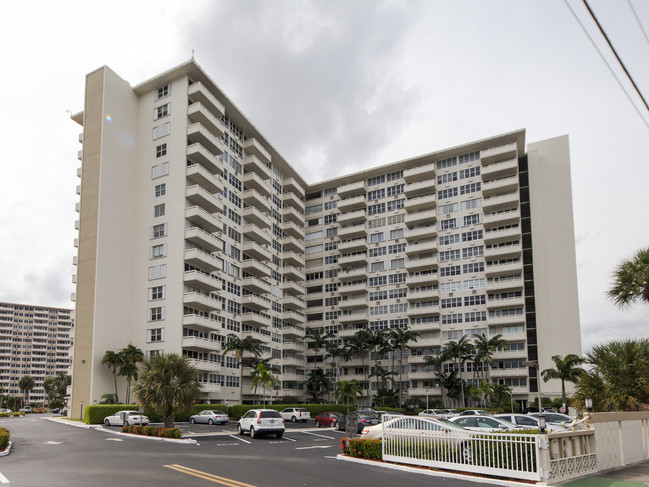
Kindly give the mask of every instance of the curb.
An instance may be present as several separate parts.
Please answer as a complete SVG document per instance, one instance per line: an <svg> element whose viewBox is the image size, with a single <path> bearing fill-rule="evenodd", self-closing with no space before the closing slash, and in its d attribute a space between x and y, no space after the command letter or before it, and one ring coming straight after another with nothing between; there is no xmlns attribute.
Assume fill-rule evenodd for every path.
<svg viewBox="0 0 649 487"><path fill-rule="evenodd" d="M10 454L12 447L13 443L10 441L9 440L7 448L4 450L0 450L0 457L7 456Z"/></svg>
<svg viewBox="0 0 649 487"><path fill-rule="evenodd" d="M57 423L84 429L95 429L102 428L104 425L90 425L76 421L71 420L66 417L59 418L53 417L44 417L40 419L51 421Z"/></svg>

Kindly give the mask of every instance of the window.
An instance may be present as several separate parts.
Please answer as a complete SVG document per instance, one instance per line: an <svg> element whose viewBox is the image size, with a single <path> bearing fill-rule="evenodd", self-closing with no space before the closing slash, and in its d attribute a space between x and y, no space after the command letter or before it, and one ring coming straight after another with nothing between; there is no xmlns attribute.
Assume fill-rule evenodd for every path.
<svg viewBox="0 0 649 487"><path fill-rule="evenodd" d="M335 237L338 233L338 227L333 227L335 228L330 228L326 229L326 237Z"/></svg>
<svg viewBox="0 0 649 487"><path fill-rule="evenodd" d="M404 258L399 258L401 259L394 259L390 261L390 269L399 269L404 267L405 266L405 262Z"/></svg>
<svg viewBox="0 0 649 487"><path fill-rule="evenodd" d="M479 263L464 264L463 269L464 273L469 274L480 272L484 272L484 263L481 262Z"/></svg>
<svg viewBox="0 0 649 487"><path fill-rule="evenodd" d="M328 188L324 190L324 195L325 197L330 196L337 194L337 188L335 187L333 188Z"/></svg>
<svg viewBox="0 0 649 487"><path fill-rule="evenodd" d="M404 243L400 244L391 245L387 248L390 254L400 253L405 251L406 244Z"/></svg>
<svg viewBox="0 0 649 487"><path fill-rule="evenodd" d="M385 268L385 263L381 261L382 262L375 262L371 263L370 268L371 272L379 272L384 270Z"/></svg>
<svg viewBox="0 0 649 487"><path fill-rule="evenodd" d="M167 236L167 223L163 223L163 224L156 225L151 227L150 238L153 239Z"/></svg>
<svg viewBox="0 0 649 487"><path fill-rule="evenodd" d="M463 195L468 194L482 190L481 189L481 185L480 181L475 183L469 184L468 185L460 186L460 194Z"/></svg>
<svg viewBox="0 0 649 487"><path fill-rule="evenodd" d="M407 273L400 273L398 274L392 274L389 276L389 280L390 284L402 283L406 281L407 275Z"/></svg>
<svg viewBox="0 0 649 487"><path fill-rule="evenodd" d="M465 179L477 176L481 175L480 174L480 168L478 165L477 167L467 168L469 169L464 169L460 171L460 179Z"/></svg>
<svg viewBox="0 0 649 487"><path fill-rule="evenodd" d="M372 191L371 191L367 193L367 200L370 201L380 199L385 197L385 189L380 189Z"/></svg>
<svg viewBox="0 0 649 487"><path fill-rule="evenodd" d="M386 176L382 175L381 176L371 177L373 178L368 178L367 182L367 186L371 186L375 185L382 184L385 182L385 177Z"/></svg>
<svg viewBox="0 0 649 487"><path fill-rule="evenodd" d="M481 223L481 219L479 214L475 214L473 215L468 215L463 217L463 225L466 226L477 224Z"/></svg>
<svg viewBox="0 0 649 487"><path fill-rule="evenodd" d="M322 204L319 204L315 205L309 206L305 208L305 215L307 215L318 212L321 212L323 207Z"/></svg>
<svg viewBox="0 0 649 487"><path fill-rule="evenodd" d="M390 313L402 313L407 312L408 308L408 304L406 303L400 303L402 304L398 304L390 305Z"/></svg>
<svg viewBox="0 0 649 487"><path fill-rule="evenodd" d="M338 247L338 242L326 242L324 248L325 251L329 251L336 250Z"/></svg>
<svg viewBox="0 0 649 487"><path fill-rule="evenodd" d="M388 310L388 306L377 306L370 308L370 315L372 316L383 315L387 314Z"/></svg>
<svg viewBox="0 0 649 487"><path fill-rule="evenodd" d="M401 179L403 176L403 171L401 170L399 171L398 171L387 174L387 182L395 181L396 180Z"/></svg>
<svg viewBox="0 0 649 487"><path fill-rule="evenodd" d="M322 238L322 231L318 231L318 232L307 233L305 236L305 240L307 241L311 240L318 239Z"/></svg>
<svg viewBox="0 0 649 487"><path fill-rule="evenodd" d="M458 203L452 203L444 205L443 205L438 208L438 214L448 214L453 213L458 211Z"/></svg>
<svg viewBox="0 0 649 487"><path fill-rule="evenodd" d="M464 319L466 323L475 322L486 321L486 311L480 311L478 312L471 312L465 313L465 315Z"/></svg>
<svg viewBox="0 0 649 487"><path fill-rule="evenodd" d="M154 217L158 217L166 215L165 214L165 204L163 203L164 204L155 205L154 208Z"/></svg>
<svg viewBox="0 0 649 487"><path fill-rule="evenodd" d="M324 264L327 265L336 264L338 261L338 257L337 255L333 255L331 256L326 256L324 259Z"/></svg>
<svg viewBox="0 0 649 487"><path fill-rule="evenodd" d="M451 314L442 316L442 324L453 324L462 323L462 315L458 313L459 314ZM462 330L454 330L452 331L447 331L443 332L443 336L444 335L448 333L459 334L458 337L459 339L462 335ZM449 340L456 339L458 338L448 338L447 339L445 335L443 338L445 340Z"/></svg>
<svg viewBox="0 0 649 487"><path fill-rule="evenodd" d="M171 84L167 84L157 89L154 94L154 100L158 100L165 97L170 95L171 91Z"/></svg>
<svg viewBox="0 0 649 487"><path fill-rule="evenodd" d="M368 228L371 229L379 228L386 225L386 221L385 217L381 217L383 218L379 218L372 220L371 219L368 223Z"/></svg>
<svg viewBox="0 0 649 487"><path fill-rule="evenodd" d="M457 158L455 157L451 157L453 158L448 158L437 162L437 169L443 169L454 166L457 164Z"/></svg>
<svg viewBox="0 0 649 487"><path fill-rule="evenodd" d="M389 295L390 299L406 297L407 293L407 289L403 288L404 289L397 289L391 290L389 291Z"/></svg>
<svg viewBox="0 0 649 487"><path fill-rule="evenodd" d="M477 240L482 239L483 235L483 231L482 230L479 230L475 231L462 233L462 241L464 242Z"/></svg>
<svg viewBox="0 0 649 487"><path fill-rule="evenodd" d="M392 211L403 208L405 203L405 199L399 199L399 200L387 202L387 211Z"/></svg>
<svg viewBox="0 0 649 487"><path fill-rule="evenodd" d="M464 305L467 306L471 306L484 305L486 301L485 300L485 295L472 295L470 296L464 297Z"/></svg>
<svg viewBox="0 0 649 487"><path fill-rule="evenodd" d="M454 197L458 195L458 190L455 186L455 188L451 188L443 190L438 192L438 200L446 199L447 198Z"/></svg>
<svg viewBox="0 0 649 487"><path fill-rule="evenodd" d="M163 342L164 340L164 329L162 328L158 328L154 329L148 329L147 332L147 342Z"/></svg>
<svg viewBox="0 0 649 487"><path fill-rule="evenodd" d="M167 122L163 124L153 128L153 140L155 140L168 135L170 134L170 122Z"/></svg>
<svg viewBox="0 0 649 487"><path fill-rule="evenodd" d="M163 184L157 185L155 187L155 197L157 197L164 196L166 193L166 185L164 182Z"/></svg>
<svg viewBox="0 0 649 487"><path fill-rule="evenodd" d="M480 152L478 151L477 151L465 154L459 156L459 162L460 164L467 163L472 161L477 160L480 158Z"/></svg>
<svg viewBox="0 0 649 487"><path fill-rule="evenodd" d="M486 279L482 278L481 279L477 279L467 280L463 281L463 288L464 290L485 288L485 280Z"/></svg>
<svg viewBox="0 0 649 487"><path fill-rule="evenodd" d="M439 258L440 262L455 260L460 258L460 253L459 249L457 250L452 250L439 252Z"/></svg>
<svg viewBox="0 0 649 487"><path fill-rule="evenodd" d="M164 320L164 307L155 307L153 308L149 308L148 313L148 321L160 321Z"/></svg>
<svg viewBox="0 0 649 487"><path fill-rule="evenodd" d="M157 120L164 117L169 115L170 111L170 104L168 103L155 108L154 109L154 120Z"/></svg>
<svg viewBox="0 0 649 487"><path fill-rule="evenodd" d="M457 172L451 172L453 173L443 174L438 176L437 180L437 184L443 184L451 182L457 181Z"/></svg>
<svg viewBox="0 0 649 487"><path fill-rule="evenodd" d="M164 144L158 145L156 148L156 158L162 157L166 155L167 153L167 145L165 142Z"/></svg>
<svg viewBox="0 0 649 487"><path fill-rule="evenodd" d="M155 179L169 174L169 163L167 162L163 162L165 163L158 164L152 167L152 179Z"/></svg>
<svg viewBox="0 0 649 487"><path fill-rule="evenodd" d="M166 276L166 264L160 264L162 265L153 266L149 267L149 280L153 280L163 278L167 277Z"/></svg>
<svg viewBox="0 0 649 487"><path fill-rule="evenodd" d="M445 230L452 229L457 227L457 221L456 217L451 219L441 220L439 224L439 229L441 230Z"/></svg>
<svg viewBox="0 0 649 487"><path fill-rule="evenodd" d="M445 277L459 275L461 274L461 267L462 266L458 265L456 266L444 267L440 269L440 275L441 277Z"/></svg>
<svg viewBox="0 0 649 487"><path fill-rule="evenodd" d="M400 228L401 229L395 229L390 231L390 240L401 238L403 237L404 233L404 229Z"/></svg>
<svg viewBox="0 0 649 487"><path fill-rule="evenodd" d="M384 233L382 232L378 232L380 233L375 233L370 235L370 243L374 243L381 242L384 240Z"/></svg>
<svg viewBox="0 0 649 487"><path fill-rule="evenodd" d="M373 248L369 249L369 257L376 257L386 255L386 247L380 247L378 248Z"/></svg>
<svg viewBox="0 0 649 487"><path fill-rule="evenodd" d="M388 217L387 219L388 225L392 225L400 223L403 223L405 220L405 215L403 214L396 214L398 215L393 215Z"/></svg>
<svg viewBox="0 0 649 487"><path fill-rule="evenodd" d="M385 203L379 203L381 204L372 205L368 207L368 215L372 215L385 212L386 211L385 207Z"/></svg>
<svg viewBox="0 0 649 487"><path fill-rule="evenodd" d="M320 252L322 251L323 247L322 245L312 245L314 246L309 246L305 248L305 254L310 254Z"/></svg>
<svg viewBox="0 0 649 487"><path fill-rule="evenodd" d="M462 306L462 298L448 298L446 299L442 299L441 304L442 309L460 307Z"/></svg>
<svg viewBox="0 0 649 487"><path fill-rule="evenodd" d="M149 288L149 300L160 300L165 298L165 286L155 286L157 287L153 287Z"/></svg>
<svg viewBox="0 0 649 487"><path fill-rule="evenodd" d="M461 208L462 210L466 210L478 208L482 207L482 199L478 198L479 199L468 200L461 202Z"/></svg>
<svg viewBox="0 0 649 487"><path fill-rule="evenodd" d="M386 276L381 276L379 277L373 277L369 279L369 286L379 286L387 284L387 280Z"/></svg>
<svg viewBox="0 0 649 487"><path fill-rule="evenodd" d="M397 185L387 188L387 197L399 194L402 194L404 189L404 184L399 184L401 185Z"/></svg>
<svg viewBox="0 0 649 487"><path fill-rule="evenodd" d="M484 254L484 247L482 246L478 246L474 247L471 247L462 249L463 258L469 258L479 256L483 256Z"/></svg>
<svg viewBox="0 0 649 487"><path fill-rule="evenodd" d="M161 245L157 245L150 247L150 254L149 258L152 259L166 257L166 244L159 244Z"/></svg>
<svg viewBox="0 0 649 487"><path fill-rule="evenodd" d="M459 234L452 234L454 235L440 236L439 239L439 245L448 245L452 244L457 243L459 242L460 238Z"/></svg>
<svg viewBox="0 0 649 487"><path fill-rule="evenodd" d="M329 201L331 202L327 202L324 204L324 208L325 210L329 210L337 208L337 201Z"/></svg>
<svg viewBox="0 0 649 487"><path fill-rule="evenodd" d="M325 215L324 219L324 223L327 224L329 224L336 223L337 219L337 214L331 214L329 215Z"/></svg>
<svg viewBox="0 0 649 487"><path fill-rule="evenodd" d="M461 282L449 282L447 283L441 283L440 286L440 291L443 292L450 292L459 291L461 288Z"/></svg>

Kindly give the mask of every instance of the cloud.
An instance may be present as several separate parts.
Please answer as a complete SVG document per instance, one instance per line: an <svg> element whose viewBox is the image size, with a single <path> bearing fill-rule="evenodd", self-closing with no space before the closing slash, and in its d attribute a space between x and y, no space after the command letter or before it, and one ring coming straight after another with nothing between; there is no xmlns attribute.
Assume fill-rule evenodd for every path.
<svg viewBox="0 0 649 487"><path fill-rule="evenodd" d="M649 306L640 304L628 310L611 313L609 318L582 323L581 327L582 335L582 349L584 353L588 353L595 345L601 345L614 340L619 340L642 337L649 337L649 322L647 313Z"/></svg>

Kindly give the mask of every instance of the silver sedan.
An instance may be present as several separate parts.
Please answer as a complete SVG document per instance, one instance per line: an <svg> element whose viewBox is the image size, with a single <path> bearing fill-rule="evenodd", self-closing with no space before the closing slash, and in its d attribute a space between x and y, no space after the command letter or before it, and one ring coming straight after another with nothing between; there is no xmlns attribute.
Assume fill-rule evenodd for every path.
<svg viewBox="0 0 649 487"><path fill-rule="evenodd" d="M225 424L229 422L229 416L225 413L219 410L205 410L197 414L190 417L190 423L205 423L210 425L217 424Z"/></svg>

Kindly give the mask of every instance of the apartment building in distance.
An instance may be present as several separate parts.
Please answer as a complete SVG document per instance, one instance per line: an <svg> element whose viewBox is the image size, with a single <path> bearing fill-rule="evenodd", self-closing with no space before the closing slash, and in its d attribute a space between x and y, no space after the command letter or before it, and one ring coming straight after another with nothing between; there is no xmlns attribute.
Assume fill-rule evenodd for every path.
<svg viewBox="0 0 649 487"><path fill-rule="evenodd" d="M19 382L22 377L28 375L34 379L35 386L29 393L29 401L36 404L43 405L47 403L47 395L43 388L43 382L49 376L53 376L60 372L68 373L71 364L70 356L74 323L74 310L42 306L0 302L0 382L5 394L12 396L20 396L24 393L19 388Z"/></svg>
<svg viewBox="0 0 649 487"><path fill-rule="evenodd" d="M82 126L78 194L77 248L75 349L71 413L78 416L80 403L89 404L114 389L111 371L100 363L105 350L118 350L132 342L148 356L173 352L187 356L198 369L205 401L237 403L253 401L249 369L240 370L234 357L221 351L229 333L259 338L279 382L271 397L289 395L307 399L302 383L314 366L315 352L303 338L308 330L318 328L334 333L339 346L361 329L410 328L421 335L403 361L402 378L412 397L441 396L434 373L424 367L424 357L442 350L449 341L468 336L503 334L509 345L496 353L491 380L511 386L514 398L524 403L537 391L536 371L522 363L536 360L542 369L551 367L553 354L581 353L568 140L567 135L526 145L524 129L317 183L308 184L193 59L134 87L105 66L87 75L85 109L71 117ZM374 392L365 377L367 358L340 363L340 379L357 379ZM560 383L542 385L544 393L560 394ZM476 377L469 368L462 373L467 382Z"/></svg>

